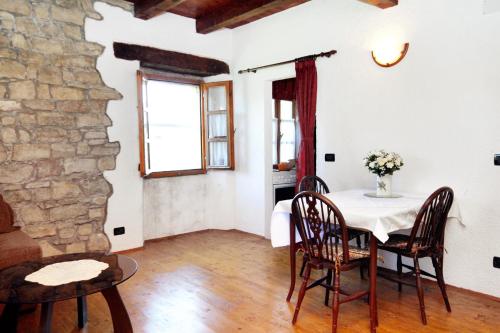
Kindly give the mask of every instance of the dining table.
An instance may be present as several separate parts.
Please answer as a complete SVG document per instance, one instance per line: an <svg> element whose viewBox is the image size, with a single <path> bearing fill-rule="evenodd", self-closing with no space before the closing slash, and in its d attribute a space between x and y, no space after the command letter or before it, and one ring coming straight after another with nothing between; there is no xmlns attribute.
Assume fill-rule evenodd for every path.
<svg viewBox="0 0 500 333"><path fill-rule="evenodd" d="M378 242L385 243L389 238L389 234L396 231L411 229L414 224L416 216L430 193L426 194L399 193L386 197L375 197L371 191L366 189L354 189L350 190L338 191L325 194L339 209L344 217L347 227L369 232L370 265L369 269L370 277L370 313L375 314L371 320L371 328L373 332L378 323L376 293L376 285L378 250ZM270 228L271 242L273 247L282 247L302 241L291 215L291 209L292 199L277 202L273 210ZM296 273L296 246L290 246L290 286L287 301L291 299L295 287ZM464 226L458 204L455 199L448 215L448 220L455 220Z"/></svg>

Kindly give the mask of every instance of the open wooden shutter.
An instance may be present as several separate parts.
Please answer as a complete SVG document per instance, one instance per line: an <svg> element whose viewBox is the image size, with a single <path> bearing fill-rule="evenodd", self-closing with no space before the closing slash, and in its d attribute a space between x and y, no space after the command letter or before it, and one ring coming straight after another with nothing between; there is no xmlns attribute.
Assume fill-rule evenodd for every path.
<svg viewBox="0 0 500 333"><path fill-rule="evenodd" d="M207 168L214 169L234 169L234 135L233 112L232 87L232 81L224 81L222 82L202 83L203 99L203 104L205 120L205 126L206 152L205 156L206 160Z"/></svg>

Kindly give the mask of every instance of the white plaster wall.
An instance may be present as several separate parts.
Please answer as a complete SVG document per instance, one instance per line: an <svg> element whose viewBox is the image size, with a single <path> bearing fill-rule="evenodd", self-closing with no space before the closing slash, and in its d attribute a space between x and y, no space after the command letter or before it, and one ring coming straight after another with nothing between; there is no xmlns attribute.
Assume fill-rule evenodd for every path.
<svg viewBox="0 0 500 333"><path fill-rule="evenodd" d="M496 12L500 12L500 0L484 0L484 13L487 14Z"/></svg>
<svg viewBox="0 0 500 333"><path fill-rule="evenodd" d="M145 239L150 239L208 229L234 229L234 184L233 177L226 175L230 171L215 172L209 172L209 174L148 180L144 181L144 217L145 221L144 232Z"/></svg>
<svg viewBox="0 0 500 333"><path fill-rule="evenodd" d="M98 59L98 67L105 82L119 91L125 97L121 100L109 103L108 113L114 124L109 130L110 139L120 141L122 150L118 156L116 170L105 173L105 177L113 184L114 193L110 199L108 207L108 218L105 225L106 233L110 238L113 251L117 251L142 246L144 240L179 233L211 228L227 229L233 227L234 211L234 174L229 171L211 172L207 175L143 181L137 170L139 159L136 74L140 64L136 61L124 61L114 57L112 45L114 41L138 44L215 58L230 63L232 51L232 34L228 30L206 35L196 34L194 20L171 14L165 14L147 21L134 18L132 14L122 9L98 2L94 7L105 18L101 21L88 20L85 28L87 39L100 43L106 47L104 54ZM126 226L126 234L122 236L113 236L113 227ZM210 79L229 79L227 75Z"/></svg>
<svg viewBox="0 0 500 333"><path fill-rule="evenodd" d="M427 193L442 185L451 185L454 189L467 227L462 229L456 221L448 224L446 238L445 279L452 285L500 296L500 270L492 268L492 257L500 254L500 244L494 236L500 233L498 194L500 168L493 166L493 154L500 151L500 133L496 128L500 121L500 95L498 91L500 76L500 39L496 37L500 28L500 14L483 15L483 0L404 0L399 6L384 10L352 0L316 0L234 30L234 70L275 62L335 48L340 52L332 58L317 60L318 76L317 133L318 137L318 173L335 190L373 186L374 177L363 168L361 160L370 149L382 148L400 152L407 164L394 178L394 190ZM270 81L294 75L293 64L235 77L237 118L243 137L237 146L238 160L242 166L237 170L236 193L237 228L264 235L271 215L270 192L271 155L270 146ZM406 58L396 67L388 69L375 66L369 52L381 38L386 36L410 42L410 49ZM337 163L325 163L321 157L328 152L336 153Z"/></svg>

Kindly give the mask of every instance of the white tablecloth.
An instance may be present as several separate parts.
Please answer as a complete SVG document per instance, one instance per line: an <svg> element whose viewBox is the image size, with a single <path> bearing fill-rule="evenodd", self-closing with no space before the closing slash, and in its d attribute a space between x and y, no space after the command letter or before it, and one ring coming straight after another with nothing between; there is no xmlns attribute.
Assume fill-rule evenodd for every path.
<svg viewBox="0 0 500 333"><path fill-rule="evenodd" d="M359 189L353 190L334 192L326 195L339 209L343 215L347 225L350 227L371 231L376 238L383 242L387 241L389 237L388 234L395 231L412 228L418 212L428 196L403 193L401 198L373 198L367 197L363 194L374 191ZM290 242L289 235L289 226L292 200L284 200L277 203L274 209L271 221L271 241L273 247L287 246ZM463 225L458 205L455 198L447 219L453 219L458 221ZM297 232L296 239L300 242L300 237Z"/></svg>

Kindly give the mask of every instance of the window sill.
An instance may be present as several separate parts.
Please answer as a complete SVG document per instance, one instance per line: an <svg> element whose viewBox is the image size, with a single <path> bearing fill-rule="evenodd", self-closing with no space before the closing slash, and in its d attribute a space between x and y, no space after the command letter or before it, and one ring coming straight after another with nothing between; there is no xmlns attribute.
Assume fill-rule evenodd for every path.
<svg viewBox="0 0 500 333"><path fill-rule="evenodd" d="M189 170L171 171L153 172L143 176L144 179L151 179L158 178L175 177L193 175L206 174L208 170L202 169L197 169L193 170Z"/></svg>

